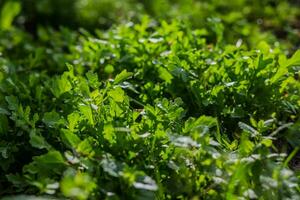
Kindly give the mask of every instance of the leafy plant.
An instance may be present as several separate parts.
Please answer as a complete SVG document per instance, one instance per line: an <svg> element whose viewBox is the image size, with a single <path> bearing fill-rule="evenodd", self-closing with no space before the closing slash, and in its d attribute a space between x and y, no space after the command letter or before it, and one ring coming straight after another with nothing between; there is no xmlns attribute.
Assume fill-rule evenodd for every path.
<svg viewBox="0 0 300 200"><path fill-rule="evenodd" d="M83 29L73 31L63 27L57 30L40 25L35 36L11 24L16 14L5 14L7 23L0 32L0 108L0 195L7 199L235 199L300 199L299 167L300 85L299 80L300 50L288 55L284 45L271 45L257 38L255 47L240 41L233 45L229 42L227 20L239 18L241 14L233 12L225 14L217 9L226 6L212 0L213 4L195 2L197 8L206 5L221 16L226 15L225 23L214 17L208 19L209 28L200 22L201 29L187 21L183 14L181 20L156 20L148 16L141 17L139 23L125 23L116 25L108 30L97 30L91 33ZM140 1L152 15L159 15L159 10L170 9L170 13L160 13L166 19L179 11L167 1L160 7L158 1L148 2ZM248 1L233 1L232 7L248 6L252 13L256 7L249 7ZM88 22L95 23L88 17L90 5L82 5L88 10L82 10ZM175 4L190 7L187 1L176 1ZM4 5L25 5L10 1ZM283 8L285 3L280 1Z"/></svg>

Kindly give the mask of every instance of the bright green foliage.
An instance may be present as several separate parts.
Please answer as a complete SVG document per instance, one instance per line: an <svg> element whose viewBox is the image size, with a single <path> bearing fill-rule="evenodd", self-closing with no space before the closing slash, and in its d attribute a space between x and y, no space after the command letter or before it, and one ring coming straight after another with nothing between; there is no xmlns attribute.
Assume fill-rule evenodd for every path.
<svg viewBox="0 0 300 200"><path fill-rule="evenodd" d="M12 23L14 19L19 13L21 9L20 3L12 1L7 1L4 5L2 9L1 8L0 17L0 29L10 29L12 27Z"/></svg>
<svg viewBox="0 0 300 200"><path fill-rule="evenodd" d="M0 67L0 195L8 199L214 199L300 199L300 179L296 161L300 143L300 85L299 78L300 50L287 56L282 46L270 45L266 42L257 40L257 45L249 49L249 44L228 44L227 27L215 17L209 20L210 28L197 29L181 21L156 21L146 16L138 23L124 23L107 30L98 30L94 35L84 30L74 31L62 27L58 32L50 28L39 27L35 37L15 27L0 31ZM160 1L146 2L142 4L152 4L146 8L156 15L159 9L168 9L169 5ZM83 8L81 15L89 22L95 13L86 12L94 5L76 1ZM232 21L241 14L231 12ZM219 5L214 1L208 7ZM103 1L108 6L115 3ZM173 6L168 16L175 12ZM42 1L46 9L47 1ZM199 2L196 7L204 6ZM175 4L183 4L181 0Z"/></svg>

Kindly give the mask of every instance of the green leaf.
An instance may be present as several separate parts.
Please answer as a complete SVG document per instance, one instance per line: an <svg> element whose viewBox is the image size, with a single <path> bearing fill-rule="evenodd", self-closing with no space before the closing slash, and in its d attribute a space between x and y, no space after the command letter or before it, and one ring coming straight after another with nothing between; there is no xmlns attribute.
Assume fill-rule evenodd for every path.
<svg viewBox="0 0 300 200"><path fill-rule="evenodd" d="M65 129L61 129L61 133L60 135L63 142L67 145L73 148L76 148L77 146L81 141L79 137L75 134L73 133L69 130Z"/></svg>
<svg viewBox="0 0 300 200"><path fill-rule="evenodd" d="M9 111L4 108L0 107L0 114L9 115L11 113Z"/></svg>
<svg viewBox="0 0 300 200"><path fill-rule="evenodd" d="M243 132L241 139L241 143L239 149L240 153L243 155L247 155L251 153L252 153L253 150L255 146L254 143L249 140L248 136L244 133Z"/></svg>
<svg viewBox="0 0 300 200"><path fill-rule="evenodd" d="M9 29L12 27L12 23L15 17L20 13L21 9L21 3L17 1L7 1L4 5L1 10L0 19L0 29Z"/></svg>
<svg viewBox="0 0 300 200"><path fill-rule="evenodd" d="M81 118L80 119L80 114L76 112L72 112L74 113L69 114L67 118L68 118L69 127L70 131L74 131L77 125Z"/></svg>
<svg viewBox="0 0 300 200"><path fill-rule="evenodd" d="M60 116L57 112L53 111L49 112L48 112L44 114L43 121L47 126L52 127L53 127L62 123L62 120Z"/></svg>
<svg viewBox="0 0 300 200"><path fill-rule="evenodd" d="M124 70L119 74L115 77L114 82L116 84L117 84L131 77L133 74L132 72L127 72L126 68L125 70Z"/></svg>
<svg viewBox="0 0 300 200"><path fill-rule="evenodd" d="M258 131L257 131L252 127L242 122L239 122L238 125L242 130L246 132L251 134L252 137L255 137L259 135Z"/></svg>
<svg viewBox="0 0 300 200"><path fill-rule="evenodd" d="M51 80L51 89L54 96L58 98L59 97L63 94L71 90L72 88L72 86L69 80L68 79L68 75L66 71L62 76L58 77L55 77L55 78Z"/></svg>
<svg viewBox="0 0 300 200"><path fill-rule="evenodd" d="M61 182L61 190L64 195L64 196L69 197L72 199L77 199L81 200L88 199L90 198L88 198L90 194L96 187L97 186L93 178L87 173L82 172L73 170L68 170L67 172L66 170L64 177Z"/></svg>
<svg viewBox="0 0 300 200"><path fill-rule="evenodd" d="M293 66L297 66L300 65L300 50L297 50L291 58L287 60L281 57L280 61L280 65L276 73L271 79L271 83L273 83L277 82L277 81L282 79L289 71L289 67Z"/></svg>
<svg viewBox="0 0 300 200"><path fill-rule="evenodd" d="M60 152L53 150L45 154L37 157L34 157L34 161L35 161L40 165L47 165L49 168L52 165L60 164L64 165L66 164L65 161Z"/></svg>
<svg viewBox="0 0 300 200"><path fill-rule="evenodd" d="M83 115L88 121L91 125L94 125L94 121L92 111L90 106L89 105L81 104L80 106L79 104L79 109Z"/></svg>
<svg viewBox="0 0 300 200"><path fill-rule="evenodd" d="M38 174L42 176L48 176L54 174L59 174L63 171L67 164L61 154L61 153L55 150L52 150L47 153L40 156L37 156L33 157L33 162L32 162L27 165L23 166L23 171L32 174Z"/></svg>
<svg viewBox="0 0 300 200"><path fill-rule="evenodd" d="M91 155L91 157L94 153L92 143L93 139L91 138L87 138L85 139L81 142L80 143L77 148L76 151L81 154L86 155Z"/></svg>
<svg viewBox="0 0 300 200"><path fill-rule="evenodd" d="M86 75L88 79L89 85L94 88L98 88L100 86L100 82L98 80L98 76L97 74L92 72L93 71L88 71L86 74Z"/></svg>
<svg viewBox="0 0 300 200"><path fill-rule="evenodd" d="M173 78L173 77L170 72L166 69L162 67L161 66L158 70L159 76L160 78L168 83L172 83L171 82Z"/></svg>
<svg viewBox="0 0 300 200"><path fill-rule="evenodd" d="M270 47L268 43L264 41L261 41L257 46L257 48L263 52L264 54L268 54L269 53L271 48Z"/></svg>
<svg viewBox="0 0 300 200"><path fill-rule="evenodd" d="M286 61L286 67L300 65L300 50L297 50L293 55L291 58Z"/></svg>
<svg viewBox="0 0 300 200"><path fill-rule="evenodd" d="M106 124L104 127L103 135L104 133L103 137L111 143L111 144L116 142L115 137L116 139L116 136L114 130L114 126L113 128L112 124Z"/></svg>
<svg viewBox="0 0 300 200"><path fill-rule="evenodd" d="M40 149L50 149L51 146L46 142L45 138L34 130L33 129L30 133L30 144L34 147Z"/></svg>
<svg viewBox="0 0 300 200"><path fill-rule="evenodd" d="M272 145L272 140L268 138L266 138L262 140L261 143L267 147L271 147Z"/></svg>
<svg viewBox="0 0 300 200"><path fill-rule="evenodd" d="M12 96L6 96L5 99L8 104L8 106L9 110L16 111L17 111L19 106L19 102L17 98L18 97Z"/></svg>
<svg viewBox="0 0 300 200"><path fill-rule="evenodd" d="M113 66L109 64L105 66L104 71L105 73L110 74L114 72L115 70Z"/></svg>
<svg viewBox="0 0 300 200"><path fill-rule="evenodd" d="M125 98L125 96L123 95L125 95L123 90L119 87L116 88L108 92L108 94L111 98L112 97L113 100L117 102L123 102Z"/></svg>

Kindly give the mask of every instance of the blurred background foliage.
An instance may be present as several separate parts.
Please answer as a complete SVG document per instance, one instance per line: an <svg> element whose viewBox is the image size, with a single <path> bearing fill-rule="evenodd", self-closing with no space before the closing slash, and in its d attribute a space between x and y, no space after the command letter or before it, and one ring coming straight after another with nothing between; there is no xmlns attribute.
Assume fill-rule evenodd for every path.
<svg viewBox="0 0 300 200"><path fill-rule="evenodd" d="M136 22L141 20L142 16L146 15L150 15L152 19L157 19L158 21L162 19L169 21L173 19L182 20L193 28L206 28L210 30L215 28L211 25L211 20L215 23L221 21L225 28L223 33L225 41L231 43L236 42L237 38L242 38L251 48L263 40L275 45L277 41L281 41L286 49L290 49L294 50L299 48L300 26L300 4L299 0L231 0L230 3L226 1L212 0L207 0L203 1L197 0L38 0L24 0L20 1L16 0L0 0L2 22L5 14L8 25L11 20L13 15L17 15L14 24L34 34L40 25L57 28L61 26L77 29L81 27L91 31L98 29L107 29L114 25L126 22ZM14 11L6 14L7 10Z"/></svg>

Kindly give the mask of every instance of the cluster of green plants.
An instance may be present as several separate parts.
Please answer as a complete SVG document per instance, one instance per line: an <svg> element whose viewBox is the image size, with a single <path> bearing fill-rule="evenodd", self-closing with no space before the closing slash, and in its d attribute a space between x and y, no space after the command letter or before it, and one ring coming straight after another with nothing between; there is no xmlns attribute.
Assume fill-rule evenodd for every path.
<svg viewBox="0 0 300 200"><path fill-rule="evenodd" d="M299 149L300 143L300 84L299 79L300 51L289 43L298 38L295 31L280 39L274 32L282 27L289 28L300 10L285 1L267 2L235 0L228 5L219 1L116 1L38 1L25 0L21 1L4 1L0 16L0 196L4 199L192 199L300 199ZM23 17L33 23L42 23L30 19L29 8L34 10L31 17L44 16L52 27L39 24L35 30L28 30L18 23ZM253 16L270 19L271 32L261 30ZM57 28L50 20L55 14L65 20L71 20L68 27ZM86 6L71 19L68 15L73 12L72 7ZM111 15L104 17L100 28L94 20L111 11ZM74 26L82 26L87 29L70 30ZM69 4L70 13L63 12ZM113 12L119 12L127 16L119 16ZM243 7L246 11L234 11ZM130 21L124 20L132 14ZM178 19L170 19L178 14ZM34 6L27 6L28 1Z"/></svg>

